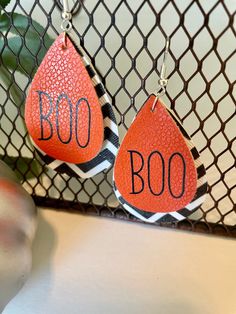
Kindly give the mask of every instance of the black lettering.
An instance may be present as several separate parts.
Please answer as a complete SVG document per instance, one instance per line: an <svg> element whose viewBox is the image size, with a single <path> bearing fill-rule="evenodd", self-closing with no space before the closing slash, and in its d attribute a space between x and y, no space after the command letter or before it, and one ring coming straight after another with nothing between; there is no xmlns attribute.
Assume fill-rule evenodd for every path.
<svg viewBox="0 0 236 314"><path fill-rule="evenodd" d="M49 94L45 93L47 92L39 91L35 91L38 93L39 99L40 118L41 136L38 140L48 140L52 137L53 133L53 130L52 125L49 119L50 114L51 115L53 108L52 99ZM42 95L45 95L49 101L50 107L48 112L45 116L43 113ZM48 124L50 128L50 133L46 138L44 135L44 122L48 123Z"/></svg>
<svg viewBox="0 0 236 314"><path fill-rule="evenodd" d="M154 151L149 155L148 160L148 185L150 190L153 195L157 196L161 195L164 191L165 185L165 163L164 159L162 155L159 151ZM161 186L158 192L154 192L153 187L152 189L151 178L151 161L152 157L156 154L160 159L162 168L161 175L157 174L156 175L155 177L160 180L161 178Z"/></svg>
<svg viewBox="0 0 236 314"><path fill-rule="evenodd" d="M185 161L183 157L179 152L176 152L172 154L169 160L168 173L168 183L169 191L172 196L172 197L177 198L181 198L183 195L185 191L185 187L186 173L186 165ZM171 174L172 176L171 168L171 164L174 158L177 158L175 157L179 157L182 162L183 167L182 168L182 184L180 193L177 195L173 193L173 190L171 186Z"/></svg>
<svg viewBox="0 0 236 314"><path fill-rule="evenodd" d="M83 98L79 99L76 105L76 117L75 126L76 140L78 145L82 148L84 148L88 146L90 139L91 120L91 111L90 106L87 99L86 98ZM87 135L87 139L83 145L79 140L78 130L79 116L79 107L82 102L85 102L87 106L88 112L88 121L87 126L88 124Z"/></svg>
<svg viewBox="0 0 236 314"><path fill-rule="evenodd" d="M67 144L71 141L72 135L72 104L68 96L67 95L62 93L62 94L59 95L56 104L56 126L57 134L59 139L63 144ZM69 135L68 139L65 139L63 140L60 134L59 121L59 106L60 102L64 97L67 101L68 106L69 104ZM67 124L65 127L67 128ZM65 110L64 108L63 112Z"/></svg>
<svg viewBox="0 0 236 314"><path fill-rule="evenodd" d="M139 173L141 172L144 166L144 160L142 155L138 151L132 150L128 150L128 151L130 154L131 173L132 175L132 192L129 194L137 194L141 193L144 189L144 180ZM141 163L141 165L138 170L134 170L134 161L133 154L135 154L140 157ZM141 189L137 190L135 190L135 177L139 178L141 183Z"/></svg>

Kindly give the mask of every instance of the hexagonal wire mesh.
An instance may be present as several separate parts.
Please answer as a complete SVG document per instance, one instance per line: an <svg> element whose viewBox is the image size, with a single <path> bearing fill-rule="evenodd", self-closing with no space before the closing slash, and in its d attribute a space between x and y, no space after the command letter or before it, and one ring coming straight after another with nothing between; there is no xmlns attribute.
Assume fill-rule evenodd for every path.
<svg viewBox="0 0 236 314"><path fill-rule="evenodd" d="M167 70L169 79L167 94L164 98L165 103L173 109L192 138L201 155L206 168L209 184L208 198L200 209L183 222L175 223L164 222L161 225L197 231L235 236L236 224L236 174L235 165L236 147L235 143L236 125L235 107L236 55L236 32L235 27L236 3L231 1L149 0L86 0L81 2L79 11L73 18L72 38L82 45L101 76L111 98L119 126L120 136L122 140L134 116L149 94L156 91L160 65L162 61L166 35L170 36L171 44ZM43 167L36 176L33 163L37 156L28 141L23 118L23 108L28 87L32 79L34 69L39 66L41 49L46 47L46 36L56 37L60 32L61 12L59 2L38 0L32 1L19 0L11 2L4 10L8 22L1 34L2 43L1 50L1 100L0 125L1 153L4 159L13 156L14 169L24 177L23 183L25 187L33 196L38 205L65 208L87 213L136 220L119 205L112 191L112 169L91 179L83 180L56 173ZM36 49L32 49L26 35L33 29L41 45ZM32 67L19 71L25 51L31 56ZM3 56L7 49L11 50L11 60L15 65L10 69L5 63ZM26 22L23 26L14 19L15 12L27 17ZM15 35L20 43L20 48L16 54L10 42ZM38 21L44 28L38 29L34 21ZM28 157L30 161L22 161L22 157Z"/></svg>

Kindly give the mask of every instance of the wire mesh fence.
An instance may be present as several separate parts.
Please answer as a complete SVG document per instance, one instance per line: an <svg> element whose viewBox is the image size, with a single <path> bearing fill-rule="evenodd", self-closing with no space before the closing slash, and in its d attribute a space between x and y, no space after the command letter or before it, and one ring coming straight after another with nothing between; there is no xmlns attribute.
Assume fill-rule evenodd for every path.
<svg viewBox="0 0 236 314"><path fill-rule="evenodd" d="M136 113L150 94L156 91L164 49L166 36L170 37L170 54L167 66L169 82L166 95L162 100L176 113L198 149L206 168L209 187L207 199L202 207L182 222L164 222L160 225L197 231L236 236L236 171L235 167L236 145L236 117L235 113L236 103L236 1L168 0L157 1L153 0L84 0L73 4L79 8L73 18L73 28L71 35L74 41L82 46L98 71L111 98L118 124L121 141ZM0 152L2 159L10 163L21 178L24 186L33 196L37 204L87 213L138 221L119 205L112 191L112 169L89 179L80 179L57 173L41 164L29 141L24 124L24 103L30 83L36 70L49 46L60 32L61 14L61 2L37 0L33 1L16 0L1 8L0 35L1 62L0 69L1 78L0 93Z"/></svg>

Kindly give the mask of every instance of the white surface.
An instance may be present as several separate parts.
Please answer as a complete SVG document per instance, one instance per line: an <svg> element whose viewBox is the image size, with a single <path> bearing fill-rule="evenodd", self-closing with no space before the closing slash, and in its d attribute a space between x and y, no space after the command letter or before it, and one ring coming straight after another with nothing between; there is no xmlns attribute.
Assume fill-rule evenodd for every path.
<svg viewBox="0 0 236 314"><path fill-rule="evenodd" d="M34 264L31 278L22 290L6 309L3 314L110 314L114 313L131 314L236 314L236 244L235 240L206 236L134 223L125 222L111 219L93 217L43 210L40 215L39 227L33 251Z"/></svg>

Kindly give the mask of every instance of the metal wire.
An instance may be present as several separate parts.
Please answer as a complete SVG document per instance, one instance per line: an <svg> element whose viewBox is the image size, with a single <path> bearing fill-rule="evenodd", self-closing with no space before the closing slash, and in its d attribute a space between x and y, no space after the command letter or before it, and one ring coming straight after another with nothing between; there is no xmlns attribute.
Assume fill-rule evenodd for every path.
<svg viewBox="0 0 236 314"><path fill-rule="evenodd" d="M73 6L70 11L69 6L67 6L67 11L71 13L72 17L73 16L79 13L82 7L81 4L83 1L84 0L79 0L75 1L73 0L74 5ZM62 4L60 0L54 0L61 11L63 11L63 3ZM63 2L63 1L65 0L61 1Z"/></svg>

